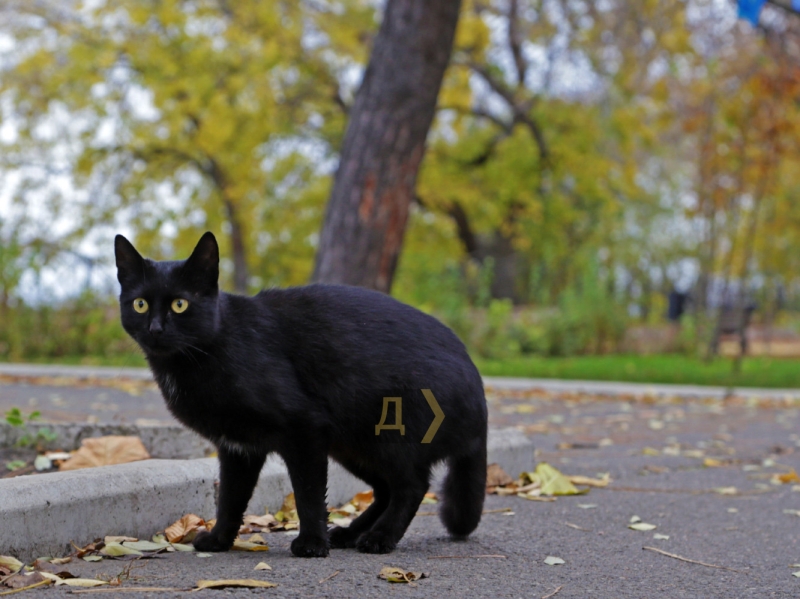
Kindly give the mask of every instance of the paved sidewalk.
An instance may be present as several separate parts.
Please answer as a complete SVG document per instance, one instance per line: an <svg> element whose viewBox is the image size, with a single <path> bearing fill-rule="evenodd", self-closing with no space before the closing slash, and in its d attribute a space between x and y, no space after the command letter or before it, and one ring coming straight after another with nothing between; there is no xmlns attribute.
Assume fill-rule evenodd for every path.
<svg viewBox="0 0 800 599"><path fill-rule="evenodd" d="M703 393L704 388L678 395L671 386L608 387L609 383L534 381L488 381L490 420L493 427L513 426L534 441L538 461L546 461L568 474L609 473L613 481L607 489L592 489L586 496L560 497L552 502L535 502L516 497L487 496L487 509L512 508L513 514L487 513L475 534L465 543L450 542L436 517L418 515L395 553L387 556L362 555L352 550L335 550L327 560L303 560L289 555L290 536L278 532L267 536L271 551L257 554L234 552L201 559L192 554L171 554L163 558L137 562L123 586L190 588L200 579L255 578L277 582L278 588L256 591L269 597L383 597L396 594L411 597L489 597L633 599L650 598L787 598L800 596L800 547L800 485L791 477L792 470L800 471L800 404L796 389L721 395ZM387 565L431 573L414 587L392 585L376 578L380 568ZM88 563L79 561L66 567L76 575L115 577L130 564L111 561ZM633 515L658 528L644 533L627 528ZM25 592L35 598L69 593L61 587ZM565 565L547 566L544 561L548 555L563 558ZM225 595L252 596L253 590L227 590ZM273 568L261 573L252 569L262 560ZM125 534L126 530L97 530L95 534ZM179 592L160 591L152 596L179 596ZM98 388L88 386L75 392L93 394ZM144 499L137 508L145 511L153 508ZM221 591L199 591L210 596ZM40 387L27 386L32 394ZM4 383L0 396L10 387Z"/></svg>
<svg viewBox="0 0 800 599"><path fill-rule="evenodd" d="M800 569L800 494L793 483L773 484L775 476L800 467L799 408L779 403L750 404L746 401L658 401L555 397L528 390L511 395L489 394L494 420L513 419L533 432L539 458L570 474L596 475L608 471L613 481L607 489L593 489L585 496L561 497L552 502L535 502L516 497L487 496L487 510L511 508L513 514L487 513L475 534L465 543L450 542L437 518L419 514L395 553L387 556L363 555L351 550L336 550L325 560L303 560L289 555L290 536L277 532L267 536L271 551L257 554L232 552L203 559L191 554L176 554L136 563L123 587L191 588L200 579L254 578L278 583L278 587L257 592L276 597L384 597L398 593L410 597L546 597L560 588L555 599L728 598L800 597L800 580L791 574ZM392 585L376 578L382 566L395 566L431 574L414 587ZM111 561L91 563L77 562L66 566L73 574L113 578L130 564ZM643 533L627 528L633 515L658 528ZM35 598L69 593L60 587L27 592ZM225 596L249 597L253 590L227 590ZM562 557L564 565L547 566L546 556ZM258 573L253 567L265 560L273 570ZM153 596L179 596L179 591L158 591ZM124 530L97 530L98 534L132 532Z"/></svg>

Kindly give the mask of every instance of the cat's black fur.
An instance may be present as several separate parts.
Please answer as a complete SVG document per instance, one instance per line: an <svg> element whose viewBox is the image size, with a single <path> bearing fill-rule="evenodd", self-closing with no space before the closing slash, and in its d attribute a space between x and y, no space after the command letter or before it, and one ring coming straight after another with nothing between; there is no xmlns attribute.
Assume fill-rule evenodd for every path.
<svg viewBox="0 0 800 599"><path fill-rule="evenodd" d="M218 291L218 246L211 232L204 235L188 260L160 262L144 259L125 237L115 237L122 325L142 348L172 414L218 446L221 482L216 526L196 539L194 545L205 552L230 549L267 455L274 451L284 459L292 482L301 528L290 549L297 556L326 556L330 547L355 547L367 553L389 553L401 539L427 491L432 464L444 460L448 465L440 514L446 529L457 538L469 535L479 523L485 494L487 411L481 377L455 334L434 318L378 292L353 287L325 285L266 290L250 298ZM347 528L327 529L326 494L328 455L374 488L374 503ZM403 436L398 430L376 430L386 394L402 397ZM430 444L420 443L435 416L418 390L431 389L446 417ZM189 301L186 311L177 314L170 306L177 297ZM150 305L145 313L135 312L133 302L141 297ZM392 409L386 423L395 422Z"/></svg>

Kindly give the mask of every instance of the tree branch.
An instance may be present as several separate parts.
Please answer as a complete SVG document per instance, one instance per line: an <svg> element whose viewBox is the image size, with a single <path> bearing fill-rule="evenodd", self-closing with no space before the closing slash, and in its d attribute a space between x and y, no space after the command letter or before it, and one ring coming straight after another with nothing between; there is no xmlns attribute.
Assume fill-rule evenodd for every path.
<svg viewBox="0 0 800 599"><path fill-rule="evenodd" d="M508 41L517 71L517 89L524 87L526 73L528 66L523 53L522 46L522 38L518 16L518 0L510 0L509 4L508 21Z"/></svg>
<svg viewBox="0 0 800 599"><path fill-rule="evenodd" d="M529 113L530 107L530 101L524 104L517 102L514 93L503 82L498 80L485 66L470 60L466 64L485 81L494 92L504 99L511 109L514 115L514 122L523 124L529 129L535 140L538 148L541 159L546 162L549 158L549 151L542 132L537 123L531 118Z"/></svg>

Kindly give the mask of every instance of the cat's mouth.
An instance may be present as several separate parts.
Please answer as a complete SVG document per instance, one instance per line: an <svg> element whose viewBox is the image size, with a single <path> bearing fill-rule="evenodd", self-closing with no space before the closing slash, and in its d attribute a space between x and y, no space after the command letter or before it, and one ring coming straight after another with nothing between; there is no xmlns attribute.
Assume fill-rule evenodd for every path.
<svg viewBox="0 0 800 599"><path fill-rule="evenodd" d="M161 339L154 339L150 338L145 340L138 340L145 352L151 355L163 357L169 356L179 352L180 348L173 344Z"/></svg>

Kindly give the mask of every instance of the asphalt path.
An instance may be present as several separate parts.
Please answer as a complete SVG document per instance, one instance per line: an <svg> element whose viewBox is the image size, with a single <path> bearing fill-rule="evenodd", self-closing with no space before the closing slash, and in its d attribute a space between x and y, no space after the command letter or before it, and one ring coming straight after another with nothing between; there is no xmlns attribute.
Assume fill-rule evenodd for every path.
<svg viewBox="0 0 800 599"><path fill-rule="evenodd" d="M199 590L200 594L289 597L512 597L527 598L784 597L800 597L800 579L791 573L800 571L800 482L775 478L800 469L799 405L793 400L742 398L619 397L525 389L489 393L490 419L493 425L519 427L534 438L538 457L568 474L610 474L612 481L606 489L592 488L588 494L541 502L515 497L487 496L486 510L511 509L513 513L487 513L478 529L467 542L451 542L435 515L418 515L393 555L362 555L353 550L333 550L328 559L306 560L290 556L291 536L279 532L266 535L271 550L264 553L233 552L204 558L191 554L170 554L158 559L91 563L75 560L64 568L79 576L114 578L123 573L122 587L157 587L177 590L145 593L155 596L178 596L202 579L253 578L277 583L274 589ZM152 398L140 389L137 395L111 388L27 385L21 393L47 402L54 393L69 405L73 398L109 394L104 402L145 407ZM394 566L430 575L413 586L387 583L377 577L383 566ZM27 590L25 596L63 595L71 591L62 587ZM627 528L633 515L658 527L644 533ZM546 565L548 555L564 559L563 565ZM272 570L253 571L259 561L267 561ZM139 415L121 407L116 417ZM421 513L435 511L436 506L422 505Z"/></svg>

